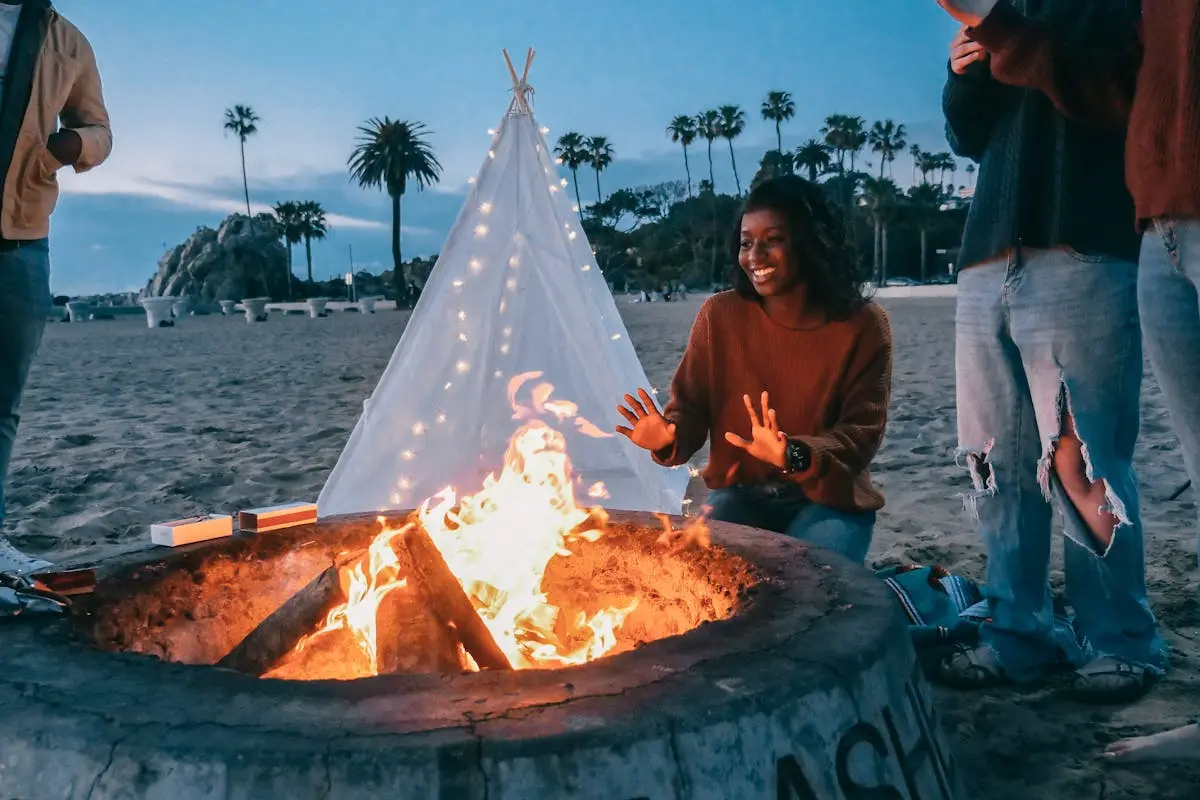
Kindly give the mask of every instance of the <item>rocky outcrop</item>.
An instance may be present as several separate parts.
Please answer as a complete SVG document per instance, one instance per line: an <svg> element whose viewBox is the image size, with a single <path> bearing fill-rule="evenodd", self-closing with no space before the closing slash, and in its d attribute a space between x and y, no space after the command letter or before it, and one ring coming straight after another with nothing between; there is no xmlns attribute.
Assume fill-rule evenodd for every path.
<svg viewBox="0 0 1200 800"><path fill-rule="evenodd" d="M157 272L149 281L143 296L187 296L205 302L263 296L277 298L283 297L287 288L287 252L282 242L282 231L274 216L259 213L252 222L246 215L236 214L225 219L216 230L201 226L182 244L171 249L159 260Z"/></svg>

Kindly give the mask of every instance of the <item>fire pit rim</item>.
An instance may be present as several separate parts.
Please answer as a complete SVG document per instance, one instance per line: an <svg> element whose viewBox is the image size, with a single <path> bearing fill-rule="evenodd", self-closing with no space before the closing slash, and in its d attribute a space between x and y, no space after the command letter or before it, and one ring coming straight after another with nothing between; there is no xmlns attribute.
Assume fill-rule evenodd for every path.
<svg viewBox="0 0 1200 800"><path fill-rule="evenodd" d="M837 685L853 677L832 672L821 664L870 663L881 646L880 628L897 625L900 612L878 581L852 580L856 595L845 597L846 580L865 571L835 555L784 536L728 524L712 523L713 543L750 561L763 572L758 594L737 616L578 667L440 676L383 676L347 682L263 680L211 667L164 663L149 656L102 652L81 643L69 624L17 625L7 637L16 670L0 674L0 697L20 708L27 675L44 676L32 702L42 713L120 721L142 728L219 725L231 735L214 739L213 748L274 747L303 730L303 740L324 747L342 737L382 736L401 749L427 752L432 742L469 741L512 752L574 747L580 735L591 741L620 741L656 725L686 726L690 717L707 724L727 713L744 714L748 700L769 710L774 698L808 684ZM613 511L615 523L656 525L651 515ZM824 606L798 629L799 610L816 598ZM154 704L136 705L140 687L157 684ZM177 563L191 553L174 551L140 563ZM223 715L232 708L244 722L232 725ZM345 523L341 517L322 520L316 525ZM170 710L188 710L183 723ZM811 645L819 640L819 659Z"/></svg>

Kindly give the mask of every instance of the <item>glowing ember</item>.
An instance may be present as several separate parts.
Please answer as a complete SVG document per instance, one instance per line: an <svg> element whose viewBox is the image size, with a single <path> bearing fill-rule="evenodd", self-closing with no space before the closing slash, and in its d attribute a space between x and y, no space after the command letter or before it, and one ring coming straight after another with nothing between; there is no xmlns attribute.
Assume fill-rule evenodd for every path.
<svg viewBox="0 0 1200 800"><path fill-rule="evenodd" d="M594 541L604 535L607 516L602 508L582 508L576 501L573 474L563 434L546 423L543 418L571 424L583 434L598 437L610 436L578 414L578 407L569 401L552 399L553 386L543 382L532 385L530 405L519 404L516 397L526 382L542 377L536 372L514 376L507 389L515 420L524 421L511 439L500 471L487 476L477 494L460 496L449 486L422 503L415 518L431 538L513 668L557 667L584 663L607 654L617 645L616 633L638 604L636 596L590 615L581 611L569 618L548 600L542 585L547 566L554 557L571 557L570 543L580 540ZM370 546L368 558L350 571L348 602L331 612L323 628L310 639L341 627L349 628L373 665L377 666L376 617L381 600L392 590L404 585L393 548L414 524L410 522L393 529L382 519L383 529ZM700 529L671 534L672 541L707 544L707 532ZM606 486L597 481L586 490L590 498L608 497Z"/></svg>

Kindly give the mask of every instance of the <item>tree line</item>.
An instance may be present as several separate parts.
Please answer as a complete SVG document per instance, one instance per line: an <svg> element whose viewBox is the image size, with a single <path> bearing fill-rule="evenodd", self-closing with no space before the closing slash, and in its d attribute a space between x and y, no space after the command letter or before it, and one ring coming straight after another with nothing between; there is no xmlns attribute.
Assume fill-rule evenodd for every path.
<svg viewBox="0 0 1200 800"><path fill-rule="evenodd" d="M728 260L722 253L743 188L734 142L747 131L747 114L739 105L729 104L672 117L665 129L667 137L681 148L685 179L650 186L619 188L606 196L600 179L617 157L609 137L569 131L559 136L553 148L559 162L570 172L576 203L600 265L612 284L654 286L673 282L721 286ZM770 90L761 103L759 117L774 128L776 147L765 152L749 185L774 175L796 173L823 184L842 208L863 258L869 257L880 283L889 277L890 234L896 226L919 239L918 277L928 277L930 233L956 248L964 214L948 202L955 193L958 165L949 152L928 152L907 141L906 126L887 119L869 123L861 116L834 113L826 117L818 135L789 150L783 147L783 128L795 115L796 103L788 91ZM439 181L442 170L423 122L374 117L362 124L347 163L349 178L360 186L386 191L391 205L392 292L401 305L412 305L430 265L424 262L404 263L401 246L402 199L410 187L425 188ZM289 288L293 245L304 243L309 284L313 282L311 242L325 238L330 230L325 211L317 200L276 202L273 209L288 249ZM246 211L253 220L245 158L245 140L257 133L260 119L250 106L236 105L226 110L224 129L239 139ZM719 193L714 166L714 145L725 142L734 180L733 193ZM903 192L894 180L893 163L905 151L913 158L912 186ZM592 170L596 200L586 205L582 196L580 170ZM693 176L693 148L702 143L707 167L698 183ZM976 168L970 163L964 168L970 180Z"/></svg>

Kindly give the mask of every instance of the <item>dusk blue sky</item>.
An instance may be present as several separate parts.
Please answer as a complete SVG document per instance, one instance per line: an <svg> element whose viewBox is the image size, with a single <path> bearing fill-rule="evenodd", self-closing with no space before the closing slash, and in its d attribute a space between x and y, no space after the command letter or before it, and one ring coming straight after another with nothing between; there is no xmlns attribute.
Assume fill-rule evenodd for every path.
<svg viewBox="0 0 1200 800"><path fill-rule="evenodd" d="M535 110L551 141L567 130L610 137L618 158L602 179L605 190L684 177L681 153L663 132L672 116L732 102L744 107L750 124L736 146L740 174L748 181L765 149L774 146L774 128L759 117L760 104L768 89L789 90L798 115L784 129L785 147L815 136L824 116L837 112L907 123L910 143L945 150L940 109L948 42L956 27L932 0L668 0L571 3L542 0L370 0L342 3L311 0L61 0L55 5L91 39L100 66L116 144L109 162L86 174L60 173L63 195L52 222L53 290L68 294L143 288L159 257L201 225L214 226L242 205L237 141L222 132L223 110L236 103L249 104L261 115L260 132L246 144L251 201L263 209L280 200L318 200L331 216L332 236L314 247L314 272L322 278L345 272L350 244L357 265L377 272L389 265L390 209L385 195L351 186L344 168L360 123L375 115L426 122L445 173L436 190L405 195L404 257L437 253L488 147L487 129L498 125L512 88L500 52L506 46L519 64L528 45L538 50L529 81L536 89ZM714 150L718 190L733 189L727 149L722 141ZM585 202L594 199L594 179L587 171L580 177ZM897 182L909 180L910 162L903 158L894 165Z"/></svg>

